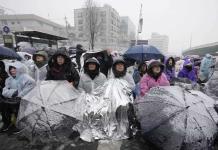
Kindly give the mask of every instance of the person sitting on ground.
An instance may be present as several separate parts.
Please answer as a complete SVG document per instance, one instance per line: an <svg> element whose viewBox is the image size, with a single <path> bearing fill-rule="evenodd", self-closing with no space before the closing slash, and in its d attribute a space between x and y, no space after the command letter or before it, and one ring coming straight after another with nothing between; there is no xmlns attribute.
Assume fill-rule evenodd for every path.
<svg viewBox="0 0 218 150"><path fill-rule="evenodd" d="M4 96L2 95L3 89L5 86L5 82L8 77L8 75L6 71L5 70L5 65L3 61L0 61L0 111L2 118L3 125L0 130L0 132L7 130L7 129L9 125L7 117L7 112L5 112L4 105Z"/></svg>
<svg viewBox="0 0 218 150"><path fill-rule="evenodd" d="M125 62L122 58L117 58L113 63L112 70L114 79L115 78L117 78L125 80L128 82L131 89L134 90L135 87L135 83L131 75L127 73L127 68Z"/></svg>
<svg viewBox="0 0 218 150"><path fill-rule="evenodd" d="M164 73L164 65L160 62L156 60L152 60L150 61L149 61L147 73L148 74L144 75L140 82L140 95L143 96L153 87L160 86L170 86L170 84L168 80L167 79L166 75Z"/></svg>
<svg viewBox="0 0 218 150"><path fill-rule="evenodd" d="M52 56L48 63L49 68L47 72L47 75L46 80L66 80L71 83L72 83L73 86L77 88L79 84L80 77L77 71L72 63L70 58L66 52L64 51L59 50Z"/></svg>
<svg viewBox="0 0 218 150"><path fill-rule="evenodd" d="M44 51L39 51L34 54L33 55L34 66L31 69L31 75L35 81L41 81L46 79L47 72L48 66L47 67L48 58L48 54Z"/></svg>
<svg viewBox="0 0 218 150"><path fill-rule="evenodd" d="M84 68L84 73L81 75L80 80L79 87L83 89L87 93L92 93L93 90L102 85L103 85L106 80L107 80L105 75L104 74L100 72L100 65L97 59L93 57L93 58L88 59L85 63Z"/></svg>
<svg viewBox="0 0 218 150"><path fill-rule="evenodd" d="M170 85L174 85L175 73L175 59L172 57L168 57L170 58L166 59L165 63L165 67L164 72L167 78L170 83Z"/></svg>
<svg viewBox="0 0 218 150"><path fill-rule="evenodd" d="M8 115L7 119L7 128L12 125L12 127L15 127L15 122L11 122L12 118L13 118L12 115L15 117L15 121L18 114L19 106L21 98L25 96L28 92L32 90L35 86L36 85L34 79L28 75L25 71L25 69L22 65L17 62L13 62L15 63L9 65L9 74L10 76L6 79L5 83L5 87L3 89L2 95L6 98L4 101L4 108Z"/></svg>
<svg viewBox="0 0 218 150"><path fill-rule="evenodd" d="M186 59L183 65L183 69L178 73L178 78L180 78L191 81L191 82L196 83L197 79L195 69L194 71L193 63L189 60L191 59Z"/></svg>

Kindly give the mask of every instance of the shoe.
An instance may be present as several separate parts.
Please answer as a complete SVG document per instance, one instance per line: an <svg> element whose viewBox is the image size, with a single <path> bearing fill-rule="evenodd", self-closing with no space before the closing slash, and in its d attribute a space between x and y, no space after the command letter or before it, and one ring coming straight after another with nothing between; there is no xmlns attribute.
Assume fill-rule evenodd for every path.
<svg viewBox="0 0 218 150"><path fill-rule="evenodd" d="M7 132L9 129L9 125L5 124L4 124L0 130L0 133Z"/></svg>

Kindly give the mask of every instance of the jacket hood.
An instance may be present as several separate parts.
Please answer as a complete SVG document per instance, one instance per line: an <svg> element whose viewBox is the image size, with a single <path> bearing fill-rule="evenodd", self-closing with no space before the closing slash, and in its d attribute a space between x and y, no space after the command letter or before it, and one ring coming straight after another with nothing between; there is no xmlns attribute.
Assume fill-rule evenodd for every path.
<svg viewBox="0 0 218 150"><path fill-rule="evenodd" d="M12 67L16 68L16 77L17 77L21 75L26 73L26 69L24 65L22 63L18 62L12 62L14 63L10 63L8 66L8 73L11 77L10 73L9 68Z"/></svg>
<svg viewBox="0 0 218 150"><path fill-rule="evenodd" d="M186 59L183 65L183 67L191 65L193 66L193 64L190 59Z"/></svg>
<svg viewBox="0 0 218 150"><path fill-rule="evenodd" d="M147 74L152 77L154 78L156 76L157 78L163 73L164 69L165 66L159 61L157 60L151 60L150 62L149 60L148 67ZM153 70L152 72L152 68L155 66L160 66L161 70L159 74L157 75L154 75Z"/></svg>
<svg viewBox="0 0 218 150"><path fill-rule="evenodd" d="M212 58L212 55L208 54L206 54L205 57L208 58Z"/></svg>
<svg viewBox="0 0 218 150"><path fill-rule="evenodd" d="M33 54L33 60L36 61L36 56L43 56L46 62L47 60L48 62L48 55L46 51L40 50L42 51L37 51L37 52Z"/></svg>
<svg viewBox="0 0 218 150"><path fill-rule="evenodd" d="M65 63L63 65L69 66L67 65L71 66L71 60L68 53L67 52L62 50L58 50L50 59L48 62L48 66L51 67L57 66L58 65L57 62L57 56L63 56L65 60Z"/></svg>
<svg viewBox="0 0 218 150"><path fill-rule="evenodd" d="M96 72L94 73L99 74L100 70L99 71L100 65L99 61L95 58L93 57L94 58L90 58L87 60L86 61L84 65L84 72L89 74L93 72L91 72L89 71L88 66L89 63L93 63L96 64L96 70L92 73Z"/></svg>
<svg viewBox="0 0 218 150"><path fill-rule="evenodd" d="M127 71L127 67L123 58L118 58L114 60L112 67L112 69L114 76L120 78L118 77L122 77L125 76ZM119 72L116 70L116 66L118 63L122 63L124 66L124 71L123 72Z"/></svg>

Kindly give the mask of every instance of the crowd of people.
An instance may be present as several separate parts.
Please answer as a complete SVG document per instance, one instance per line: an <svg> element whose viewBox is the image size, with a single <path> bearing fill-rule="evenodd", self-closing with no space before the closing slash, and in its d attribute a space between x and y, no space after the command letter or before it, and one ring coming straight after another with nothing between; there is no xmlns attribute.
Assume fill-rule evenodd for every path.
<svg viewBox="0 0 218 150"><path fill-rule="evenodd" d="M208 54L203 58L199 67L197 70L193 58L187 57L183 59L177 59L173 57L166 58L164 62L157 60L153 60L136 63L133 74L129 74L127 71L127 65L125 60L121 57L112 57L110 52L106 50L107 60L103 57L93 57L86 59L82 67L80 63L80 58L83 53L85 53L81 45L77 45L76 60L78 68L75 68L67 51L59 50L52 56L49 59L46 52L42 50L36 52L33 56L34 66L28 66L29 73L26 72L23 66L19 63L13 63L9 64L8 70L5 69L5 65L3 61L0 61L0 92L1 100L0 107L2 119L4 124L0 132L4 132L14 128L16 132L15 123L19 108L19 101L41 81L48 80L66 80L77 89L85 91L87 93L92 93L97 88L101 86L106 82L108 78L116 78L122 80L124 80L129 83L129 87L133 91L133 95L135 99L142 97L147 94L152 87L161 86L173 86L178 78L185 81L189 81L193 85L208 81L213 71L214 64L214 60L212 56Z"/></svg>

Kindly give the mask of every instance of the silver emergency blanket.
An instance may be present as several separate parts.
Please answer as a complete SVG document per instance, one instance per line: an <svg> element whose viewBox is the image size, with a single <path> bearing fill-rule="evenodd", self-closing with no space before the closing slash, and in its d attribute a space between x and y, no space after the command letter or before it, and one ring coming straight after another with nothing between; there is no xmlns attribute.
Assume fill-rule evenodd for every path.
<svg viewBox="0 0 218 150"><path fill-rule="evenodd" d="M208 95L212 97L217 101L218 101L218 64L216 68L216 69L213 74L209 81L206 83L206 87L205 89L207 90L205 90L207 94Z"/></svg>
<svg viewBox="0 0 218 150"><path fill-rule="evenodd" d="M199 93L194 91L189 91L177 86L172 87L156 87L151 89L145 97L139 102L135 106L137 116L141 124L142 132L143 136L158 147L165 150L178 150L182 149L191 150L195 149L202 150L207 150L212 148L214 140L216 135L217 129L216 123L210 112L215 112L209 110L209 106L205 106L205 96L202 97L203 93Z"/></svg>
<svg viewBox="0 0 218 150"><path fill-rule="evenodd" d="M43 81L38 85L29 93L23 98L20 105L20 109L17 122L18 127L23 130L25 134L33 136L37 134L42 135L46 134L50 136L59 136L59 134L69 134L73 131L72 129L79 131L81 138L86 141L91 141L95 139L123 139L128 138L128 118L127 116L128 104L132 102L131 90L126 81L117 79L111 79L95 91L94 94L89 94L75 89L72 85L65 81Z"/></svg>
<svg viewBox="0 0 218 150"><path fill-rule="evenodd" d="M96 139L102 139L117 140L124 139L128 138L128 129L129 125L127 113L129 107L129 103L133 103L133 99L131 94L131 90L127 81L120 79L109 79L103 86L96 89L93 95L87 94L84 100L86 107L83 117L83 120L78 123L78 124L72 128L80 132L80 138L86 141L90 142Z"/></svg>

